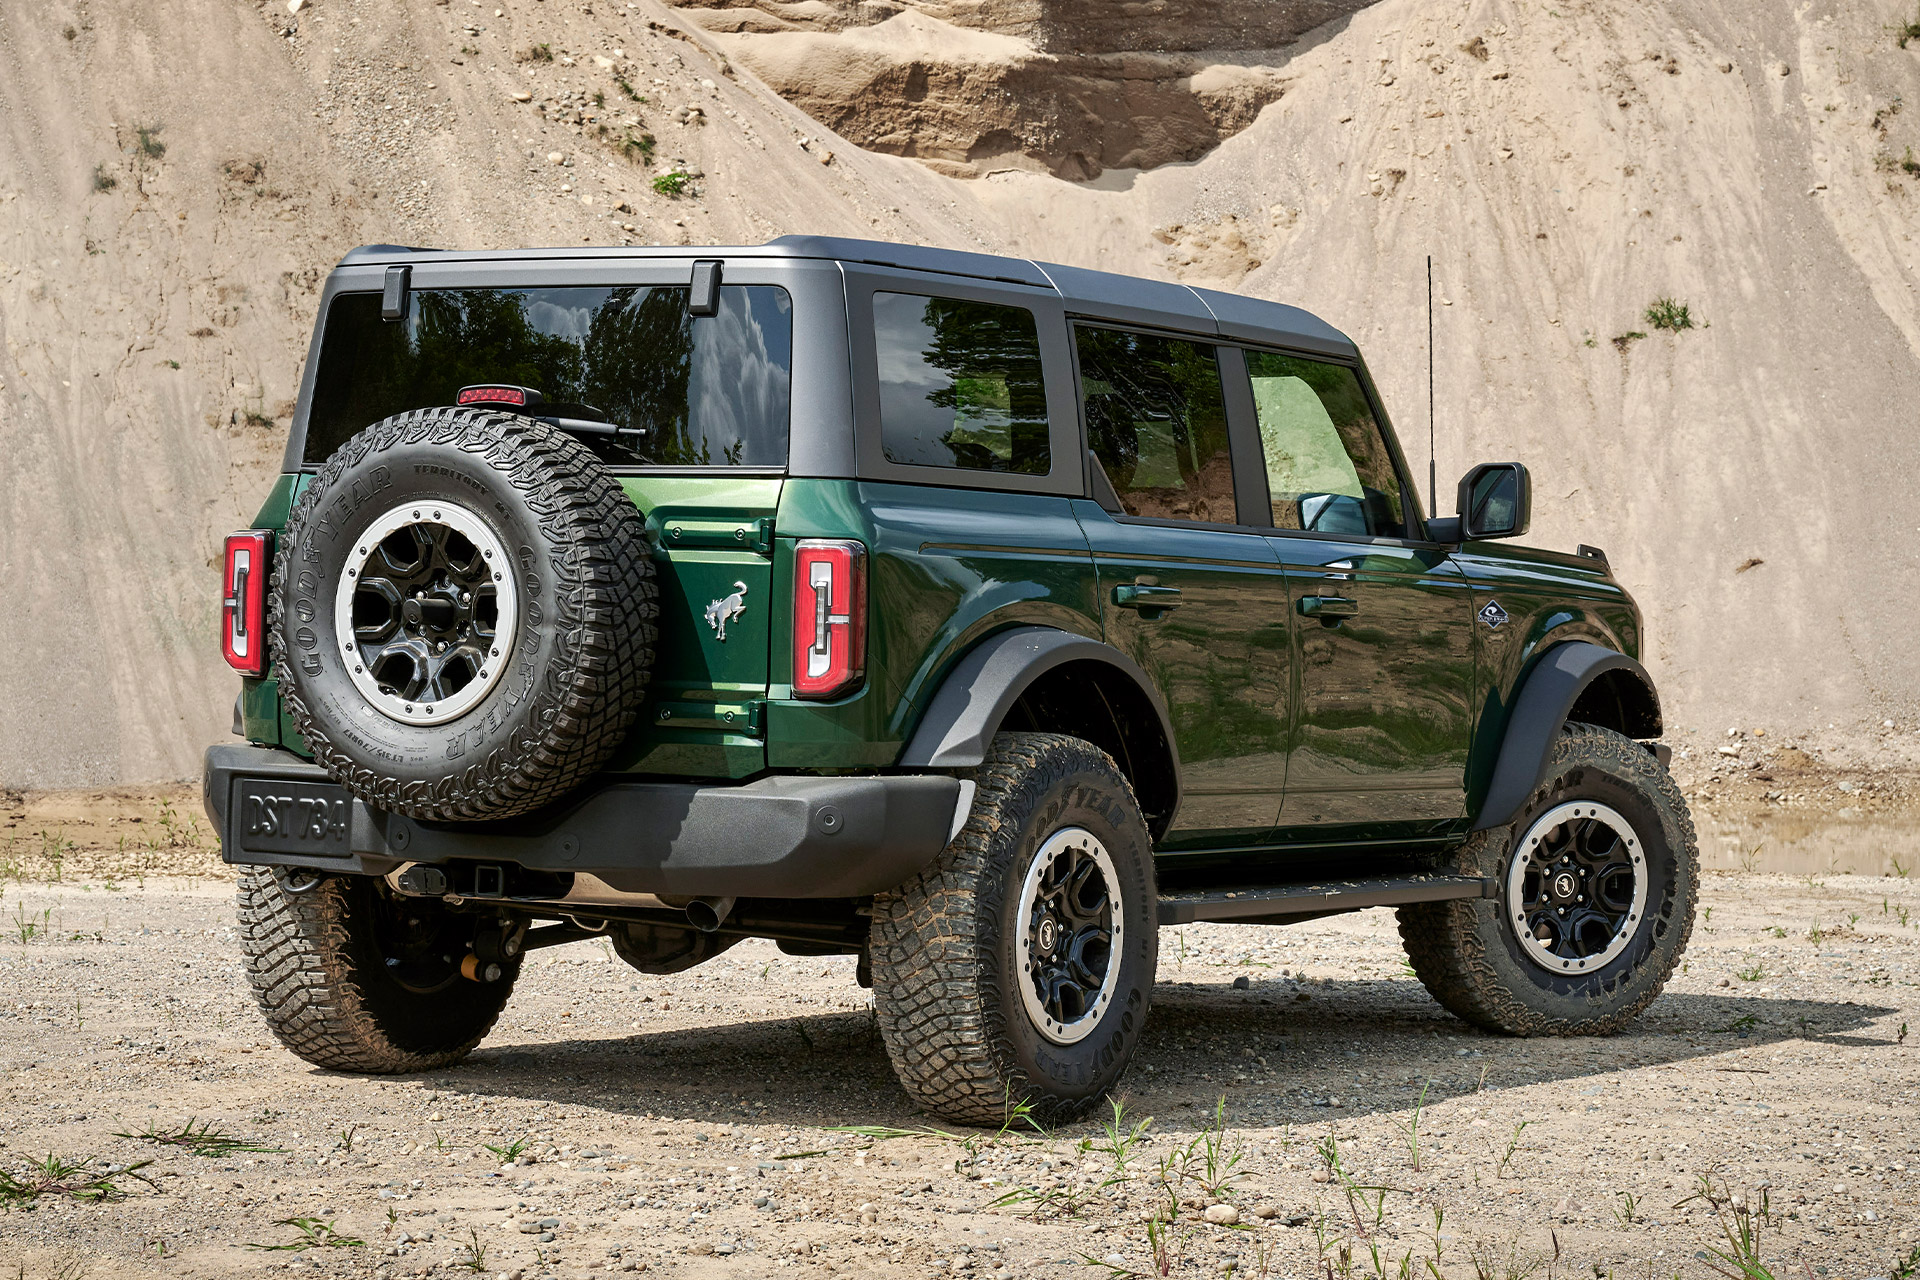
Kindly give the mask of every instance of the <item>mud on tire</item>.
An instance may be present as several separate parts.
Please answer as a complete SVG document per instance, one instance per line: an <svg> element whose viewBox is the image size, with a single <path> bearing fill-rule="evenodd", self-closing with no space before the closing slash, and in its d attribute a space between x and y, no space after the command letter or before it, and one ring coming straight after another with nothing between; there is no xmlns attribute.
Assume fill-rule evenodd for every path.
<svg viewBox="0 0 1920 1280"><path fill-rule="evenodd" d="M939 858L914 880L875 899L871 938L872 977L879 1025L892 1065L908 1093L926 1110L954 1122L993 1126L1005 1123L1011 1107L1030 1103L1035 1119L1050 1123L1076 1116L1111 1089L1124 1071L1143 1031L1155 975L1157 904L1150 838L1130 787L1110 757L1082 739L1047 733L1010 733L996 736L984 763L970 775L977 788L969 820ZM1036 984L1032 993L1052 1031L1044 1031L1021 987L1035 981L1020 965L1020 955L1038 956L1036 919L1052 907L1021 909L1024 898L1045 892L1055 869L1080 876L1071 940L1066 924L1049 931L1055 957L1080 938L1080 958L1099 973L1101 919L1118 924L1105 957L1113 976L1102 1000L1069 983L1051 988L1057 1004L1047 1004ZM1085 860L1096 841L1116 879L1104 901Z"/></svg>
<svg viewBox="0 0 1920 1280"><path fill-rule="evenodd" d="M1410 905L1398 909L1399 927L1414 971L1431 994L1455 1015L1484 1029L1516 1035L1613 1034L1641 1013L1661 992L1690 936L1698 892L1699 861L1693 826L1684 800L1668 772L1643 746L1612 730L1570 722L1554 744L1545 777L1511 826L1475 832L1448 869L1460 874L1493 877L1499 882L1499 898ZM1629 823L1644 860L1640 910L1622 910L1617 955L1600 948L1587 961L1560 961L1523 939L1515 914L1526 915L1527 905L1509 900L1514 843L1578 801L1602 807Z"/></svg>
<svg viewBox="0 0 1920 1280"><path fill-rule="evenodd" d="M459 407L410 412L375 423L341 446L297 502L279 544L269 618L274 670L293 723L329 775L375 806L422 819L477 820L515 816L559 799L600 767L625 735L643 698L655 643L656 587L641 516L619 485L586 447L547 424L510 414Z"/></svg>
<svg viewBox="0 0 1920 1280"><path fill-rule="evenodd" d="M490 1030L510 995L519 961L506 961L499 981L484 984L461 977L458 969L480 920L453 913L436 901L397 897L377 877L326 877L315 883L307 872L252 865L243 870L237 895L244 969L269 1026L280 1042L302 1059L322 1068L373 1073L400 1073L441 1068L463 1059Z"/></svg>

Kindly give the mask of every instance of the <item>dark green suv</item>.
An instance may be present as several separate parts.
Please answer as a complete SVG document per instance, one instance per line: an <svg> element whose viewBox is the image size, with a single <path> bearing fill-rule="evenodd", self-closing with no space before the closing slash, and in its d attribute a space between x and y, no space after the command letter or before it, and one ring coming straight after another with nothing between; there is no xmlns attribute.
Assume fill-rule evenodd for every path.
<svg viewBox="0 0 1920 1280"><path fill-rule="evenodd" d="M275 1034L313 1064L362 1072L433 1069L470 1052L498 1017L527 949L599 936L645 973L674 973L757 936L797 955L855 954L900 1080L926 1109L958 1121L1000 1122L1011 1100L1064 1117L1111 1089L1143 1034L1161 925L1203 921L1279 924L1372 906L1396 906L1414 969L1441 1003L1478 1026L1519 1034L1611 1031L1656 997L1689 937L1698 884L1694 830L1666 765L1658 697L1639 662L1640 616L1600 553L1493 547L1528 527L1529 476L1515 463L1478 466L1460 483L1457 516L1428 518L1354 343L1305 311L1227 294L1015 259L847 240L787 238L756 248L458 253L375 247L353 251L327 280L280 484L226 551L224 650L245 678L231 743L206 753L205 805L241 878L243 936L254 987Z"/></svg>

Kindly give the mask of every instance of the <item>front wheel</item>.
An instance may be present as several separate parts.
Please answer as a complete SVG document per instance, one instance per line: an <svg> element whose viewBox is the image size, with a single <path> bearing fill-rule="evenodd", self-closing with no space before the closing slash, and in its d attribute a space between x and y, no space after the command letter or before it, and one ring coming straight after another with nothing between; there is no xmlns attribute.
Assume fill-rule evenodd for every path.
<svg viewBox="0 0 1920 1280"><path fill-rule="evenodd" d="M1157 958L1157 903L1150 837L1128 782L1105 752L1080 739L1042 732L997 735L985 762L972 776L977 788L970 818L940 857L913 881L875 899L871 938L873 987L880 1029L896 1073L909 1094L930 1112L956 1122L993 1126L1005 1123L1024 1105L1036 1122L1053 1123L1078 1114L1114 1087L1144 1032Z"/></svg>
<svg viewBox="0 0 1920 1280"><path fill-rule="evenodd" d="M1691 934L1700 870L1694 830L1684 799L1665 768L1638 743L1608 729L1571 722L1554 744L1546 778L1511 825L1473 833L1451 869L1496 880L1497 897L1400 907L1400 928L1413 968L1430 993L1455 1015L1488 1030L1519 1035L1613 1033L1642 1012L1664 988Z"/></svg>
<svg viewBox="0 0 1920 1280"><path fill-rule="evenodd" d="M240 939L245 968L267 1024L282 1044L309 1063L329 1069L386 1074L438 1069L463 1059L492 1028L509 995L520 966L517 956L500 961L497 981L479 982L462 974L483 923L481 917L449 911L440 901L396 896L379 878L364 876L323 877L269 866L249 866L239 885Z"/></svg>

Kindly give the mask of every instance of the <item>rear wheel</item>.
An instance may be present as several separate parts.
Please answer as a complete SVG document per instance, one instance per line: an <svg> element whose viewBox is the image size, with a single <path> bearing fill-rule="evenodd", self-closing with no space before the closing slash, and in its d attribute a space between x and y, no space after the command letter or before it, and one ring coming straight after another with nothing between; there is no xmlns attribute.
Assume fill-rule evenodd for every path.
<svg viewBox="0 0 1920 1280"><path fill-rule="evenodd" d="M1546 778L1511 826L1476 832L1459 853L1453 870L1496 880L1498 898L1422 904L1399 909L1400 928L1414 970L1434 997L1457 1016L1489 1030L1521 1035L1612 1033L1636 1017L1661 992L1690 936L1698 890L1698 857L1693 827L1684 801L1665 768L1639 744L1609 729L1569 723L1555 744Z"/></svg>
<svg viewBox="0 0 1920 1280"><path fill-rule="evenodd" d="M509 996L519 968L518 957L496 957L477 967L471 960L485 919L451 911L438 901L397 896L376 876L314 877L307 872L253 865L243 871L239 888L240 935L245 968L267 1023L281 1043L307 1062L330 1069L376 1073L400 1073L444 1067L465 1057L490 1030ZM496 981L482 982L464 976L463 968L499 973Z"/></svg>
<svg viewBox="0 0 1920 1280"><path fill-rule="evenodd" d="M897 1075L913 1099L938 1116L965 1124L999 1125L1022 1103L1043 1123L1071 1118L1110 1090L1124 1071L1144 1029L1157 958L1157 905L1150 839L1130 787L1109 756L1085 741L1058 734L1022 733L996 736L985 763L972 776L977 788L968 823L935 863L903 887L875 898L870 962L880 1028Z"/></svg>

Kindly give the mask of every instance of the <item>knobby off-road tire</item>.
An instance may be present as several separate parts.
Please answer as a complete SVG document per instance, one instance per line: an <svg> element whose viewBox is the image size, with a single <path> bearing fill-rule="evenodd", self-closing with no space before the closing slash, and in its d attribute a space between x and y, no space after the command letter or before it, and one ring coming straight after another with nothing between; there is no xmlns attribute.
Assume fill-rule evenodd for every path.
<svg viewBox="0 0 1920 1280"><path fill-rule="evenodd" d="M1157 957L1157 904L1150 838L1132 790L1110 757L1086 741L1053 733L997 735L982 766L969 775L977 786L971 816L940 857L914 880L875 899L871 936L872 977L879 1025L893 1068L909 1094L925 1109L950 1121L997 1127L1024 1101L1039 1122L1058 1122L1080 1113L1114 1087L1138 1043L1147 1017ZM1021 955L1055 979L1065 972L1069 955L1091 966L1100 959L1102 928L1108 938L1099 994L1070 980L1050 987L1059 1004L1048 1005ZM1075 879L1063 897L1054 875ZM1095 892L1111 876L1103 904Z"/></svg>
<svg viewBox="0 0 1920 1280"><path fill-rule="evenodd" d="M325 771L371 805L424 819L481 821L527 812L560 798L599 768L624 737L642 701L656 638L656 586L642 519L622 489L586 447L551 426L515 414L439 407L387 418L354 436L328 461L295 506L280 542L269 612L276 677L295 725Z"/></svg>
<svg viewBox="0 0 1920 1280"><path fill-rule="evenodd" d="M1475 832L1449 869L1462 874L1497 878L1499 898L1422 904L1399 908L1399 926L1414 970L1429 992L1455 1015L1487 1030L1524 1036L1614 1033L1636 1017L1661 993L1689 938L1696 908L1699 868L1695 832L1684 800L1668 772L1644 747L1612 730L1571 722L1554 743L1546 777L1511 826ZM1527 902L1513 902L1509 884L1517 844L1533 833L1555 838L1537 828L1558 813L1570 814L1605 846L1609 829L1579 815L1601 813L1626 820L1634 842L1614 835L1612 844L1629 864L1635 851L1643 857L1636 870L1645 877L1640 910L1618 910L1617 955L1602 947L1585 959L1563 960L1527 944L1515 913L1527 914ZM1583 904L1568 896L1569 911L1578 912ZM1548 897L1540 915L1557 911Z"/></svg>
<svg viewBox="0 0 1920 1280"><path fill-rule="evenodd" d="M325 877L315 885L305 872L251 865L242 871L238 895L242 953L250 983L268 1024L281 1043L307 1062L328 1069L388 1074L441 1068L464 1058L491 1029L508 998L519 968L519 959L503 962L501 980L485 984L460 977L458 963L468 950L479 918L452 913L436 901L394 897L379 878L362 876Z"/></svg>

